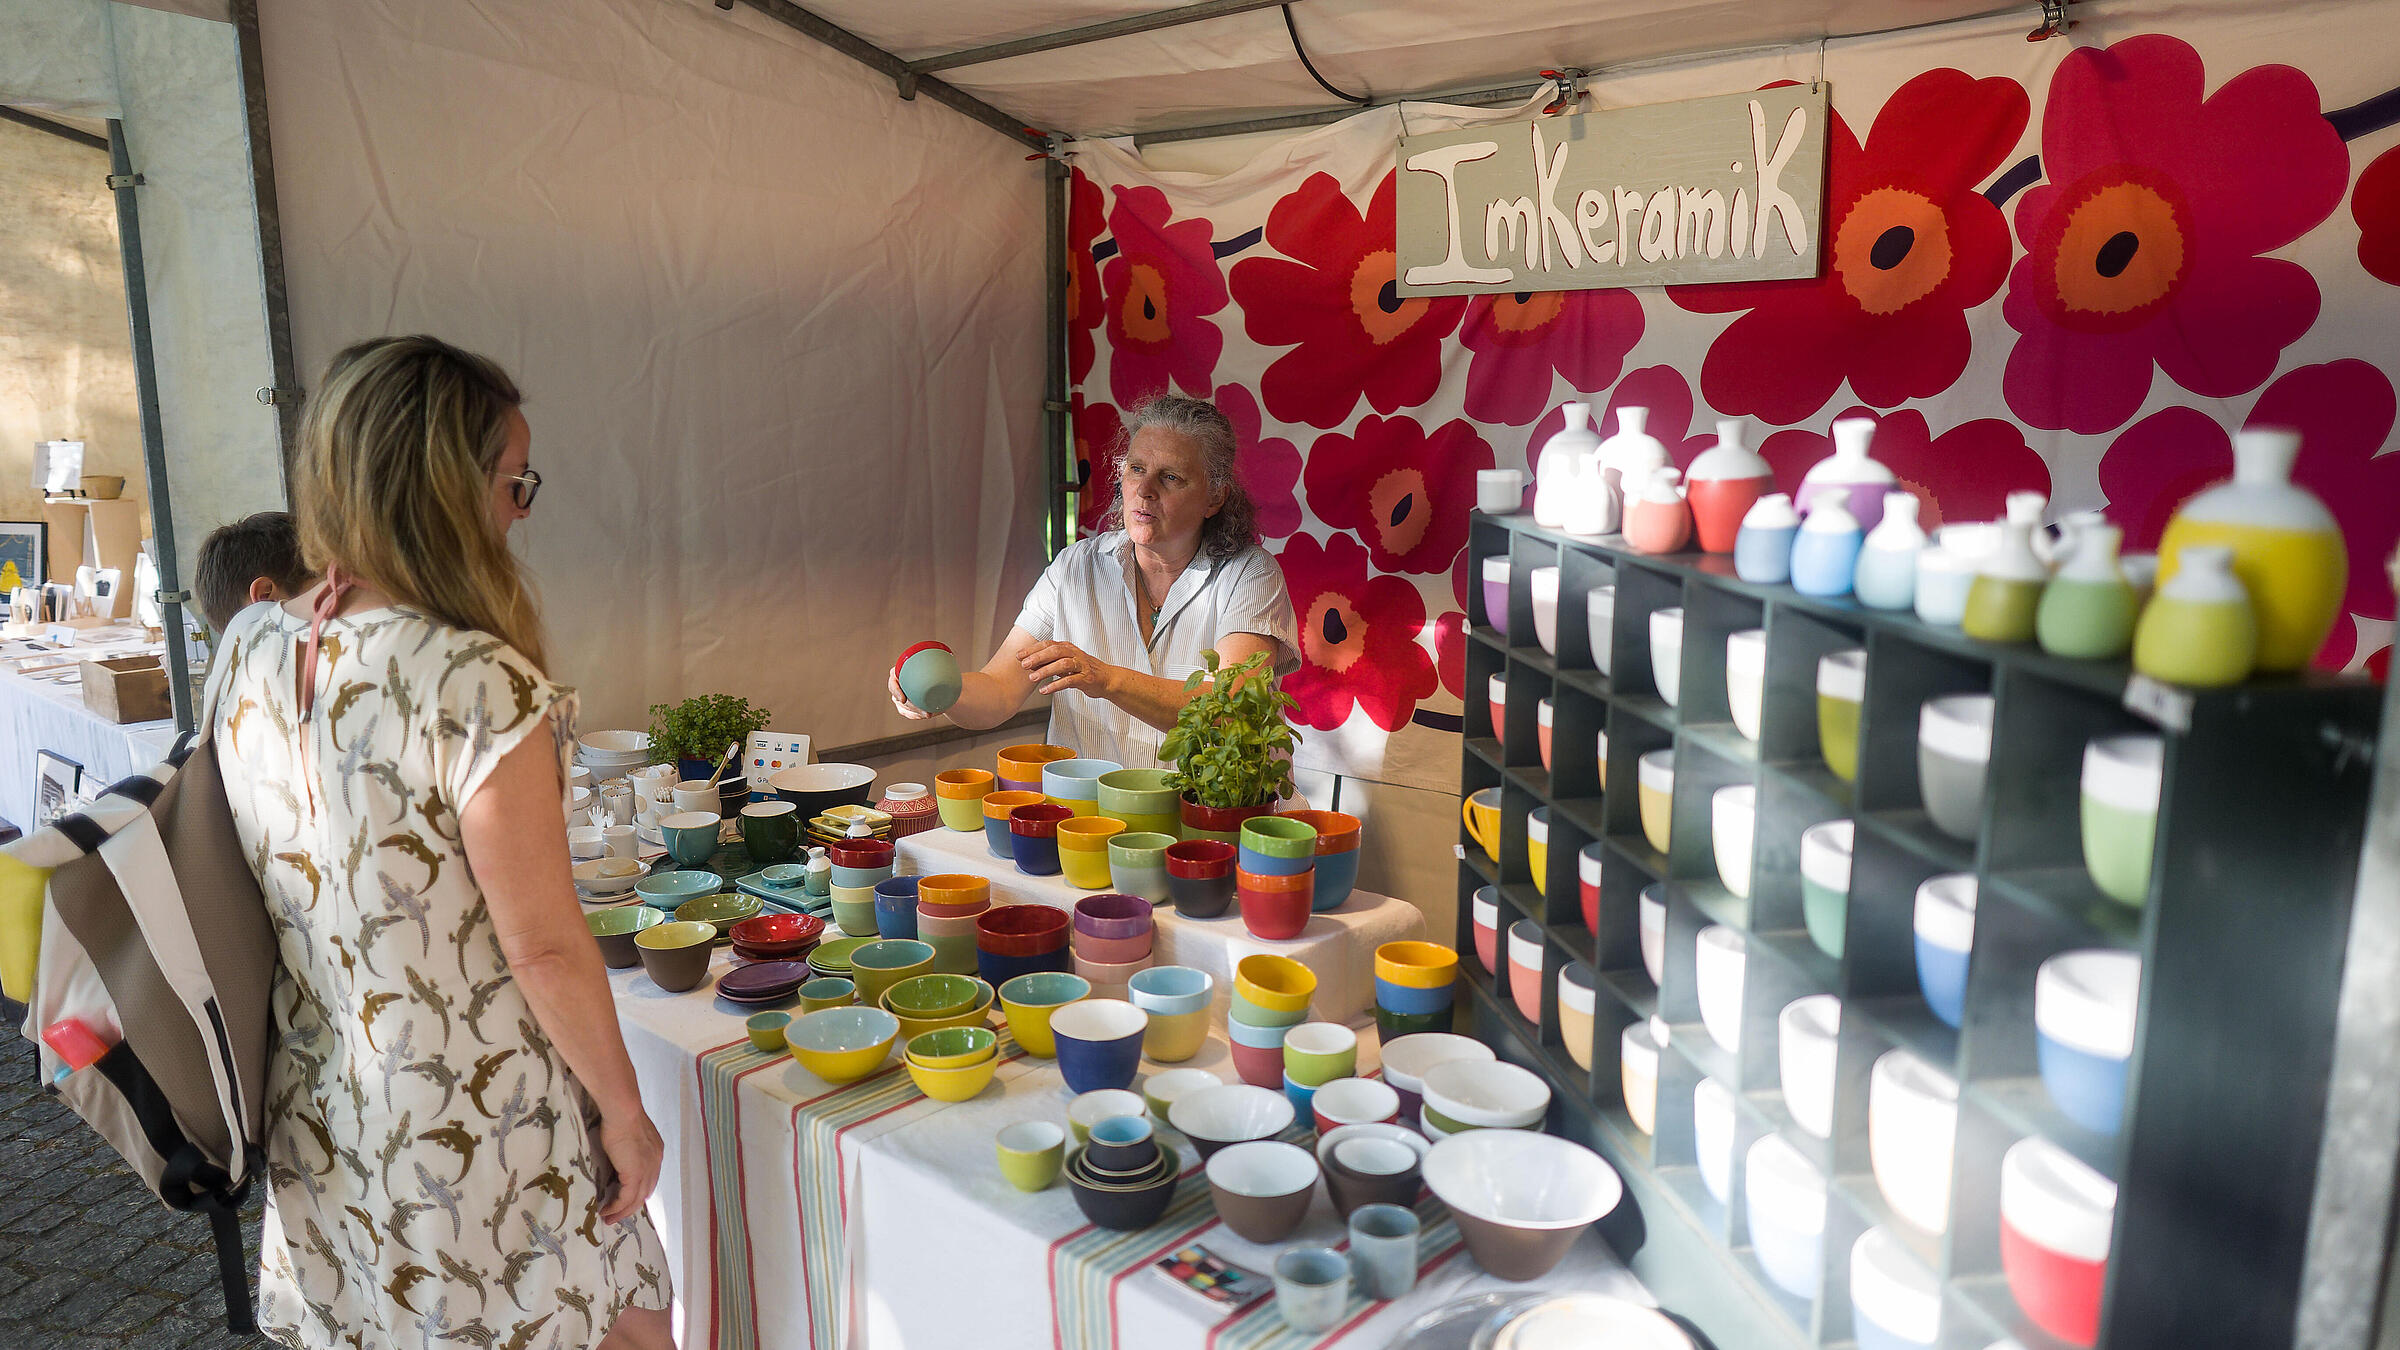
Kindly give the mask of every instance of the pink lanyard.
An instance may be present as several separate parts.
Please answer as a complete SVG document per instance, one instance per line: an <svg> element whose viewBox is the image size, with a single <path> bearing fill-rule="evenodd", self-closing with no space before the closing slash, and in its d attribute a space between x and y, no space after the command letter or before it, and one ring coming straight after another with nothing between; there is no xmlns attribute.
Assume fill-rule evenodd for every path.
<svg viewBox="0 0 2400 1350"><path fill-rule="evenodd" d="M314 605L309 633L302 651L299 675L299 698L303 719L312 716L315 697L315 679L325 622L334 617L346 596L357 588L356 582L343 576L337 567L328 565L325 576L325 585Z"/></svg>

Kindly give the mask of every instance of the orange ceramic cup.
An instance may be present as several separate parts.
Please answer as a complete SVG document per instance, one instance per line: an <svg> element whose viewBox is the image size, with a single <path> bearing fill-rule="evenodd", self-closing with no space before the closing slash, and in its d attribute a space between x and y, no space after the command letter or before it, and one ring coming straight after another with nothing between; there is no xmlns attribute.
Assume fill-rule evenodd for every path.
<svg viewBox="0 0 2400 1350"><path fill-rule="evenodd" d="M1006 747L999 751L997 757L998 778L1003 789L1013 791L1032 790L1038 795L1042 786L1043 766L1051 762L1076 757L1076 751L1067 747L1043 744L1028 744Z"/></svg>
<svg viewBox="0 0 2400 1350"><path fill-rule="evenodd" d="M1360 818L1348 813L1320 810L1292 810L1277 814L1311 825L1317 832L1316 855L1322 856L1357 850L1360 844L1362 825Z"/></svg>
<svg viewBox="0 0 2400 1350"><path fill-rule="evenodd" d="M972 874L946 873L920 877L918 888L919 913L945 917L965 917L980 912L991 903L991 887L988 878Z"/></svg>

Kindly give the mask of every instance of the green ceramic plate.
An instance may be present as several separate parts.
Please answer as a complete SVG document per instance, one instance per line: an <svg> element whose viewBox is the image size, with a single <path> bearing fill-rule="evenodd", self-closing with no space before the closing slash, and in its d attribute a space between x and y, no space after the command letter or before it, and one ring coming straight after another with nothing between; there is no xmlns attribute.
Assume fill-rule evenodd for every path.
<svg viewBox="0 0 2400 1350"><path fill-rule="evenodd" d="M809 954L809 964L821 975L848 977L851 973L850 953L858 947L879 939L872 937L845 937L819 943Z"/></svg>

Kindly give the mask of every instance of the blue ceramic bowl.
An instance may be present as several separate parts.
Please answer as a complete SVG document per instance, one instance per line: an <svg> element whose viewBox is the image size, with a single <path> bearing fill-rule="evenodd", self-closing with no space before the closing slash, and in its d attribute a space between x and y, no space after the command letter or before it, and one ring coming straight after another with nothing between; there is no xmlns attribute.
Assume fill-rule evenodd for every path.
<svg viewBox="0 0 2400 1350"><path fill-rule="evenodd" d="M1435 988L1421 988L1401 985L1376 977L1376 1007L1404 1016L1419 1016L1446 1011L1453 1005L1456 995L1456 982Z"/></svg>
<svg viewBox="0 0 2400 1350"><path fill-rule="evenodd" d="M984 819L984 829L988 848L992 855L1003 860L1013 860L1014 855L1012 842L1013 836L1006 817L992 817L987 815Z"/></svg>
<svg viewBox="0 0 2400 1350"><path fill-rule="evenodd" d="M1116 772L1123 767L1115 762L1099 759L1078 758L1048 762L1044 765L1041 791L1047 797L1056 802L1097 800L1098 779L1107 774Z"/></svg>
<svg viewBox="0 0 2400 1350"><path fill-rule="evenodd" d="M715 894L723 890L723 881L717 874L705 871L687 870L660 873L645 877L635 883L635 891L646 905L671 912L688 900L704 895Z"/></svg>
<svg viewBox="0 0 2400 1350"><path fill-rule="evenodd" d="M1070 949L1063 945L1055 951L1032 956L1012 956L1000 955L978 949L976 956L977 973L983 980L996 988L1020 976L1038 972L1070 972Z"/></svg>
<svg viewBox="0 0 2400 1350"><path fill-rule="evenodd" d="M1310 871L1316 866L1317 860L1313 855L1299 858L1275 857L1260 853L1247 846L1240 846L1238 861L1239 869L1259 876L1288 876Z"/></svg>
<svg viewBox="0 0 2400 1350"><path fill-rule="evenodd" d="M1029 875L1041 876L1057 874L1061 871L1056 838L1024 835L1012 832L1008 835L1012 846L1012 855L1019 870Z"/></svg>
<svg viewBox="0 0 2400 1350"><path fill-rule="evenodd" d="M962 674L954 653L940 644L923 644L897 666L895 673L903 692L912 704L926 712L940 714L955 704L962 690Z"/></svg>
<svg viewBox="0 0 2400 1350"><path fill-rule="evenodd" d="M831 884L840 886L864 889L873 887L881 881L895 875L891 864L870 868L847 867L839 864L831 864Z"/></svg>
<svg viewBox="0 0 2400 1350"><path fill-rule="evenodd" d="M1313 1118L1313 1097L1316 1091L1314 1087L1300 1084L1294 1081L1287 1072L1283 1079L1283 1092L1294 1106L1298 1120L1307 1121Z"/></svg>
<svg viewBox="0 0 2400 1350"><path fill-rule="evenodd" d="M2037 1034L2037 1061L2044 1086L2060 1112L2083 1127L2100 1134L2115 1135L2121 1127L2127 1079L2128 1059L2104 1057L2066 1044L2046 1034Z"/></svg>
<svg viewBox="0 0 2400 1350"><path fill-rule="evenodd" d="M877 931L882 938L918 938L917 916L919 875L889 877L874 884Z"/></svg>
<svg viewBox="0 0 2400 1350"><path fill-rule="evenodd" d="M1130 999L1154 1017L1183 1015L1206 1010L1212 1003L1215 981L1207 972L1184 966L1155 966L1133 973L1128 984Z"/></svg>
<svg viewBox="0 0 2400 1350"><path fill-rule="evenodd" d="M1968 951L1944 948L1919 935L1914 940L1916 968L1925 1003L1936 1017L1954 1029L1962 1027L1964 997L1967 979Z"/></svg>
<svg viewBox="0 0 2400 1350"><path fill-rule="evenodd" d="M1227 1027L1229 1037L1233 1043L1254 1048L1269 1048L1280 1049L1291 1028L1287 1025L1271 1026L1259 1026L1229 1020Z"/></svg>
<svg viewBox="0 0 2400 1350"><path fill-rule="evenodd" d="M1053 1012L1050 1025L1056 1048L1056 1059L1067 1086L1074 1093L1130 1088L1138 1071L1148 1017L1131 1004L1111 999L1088 999L1065 1005Z"/></svg>
<svg viewBox="0 0 2400 1350"><path fill-rule="evenodd" d="M1355 886L1360 864L1360 851L1355 848L1339 853L1318 855L1314 860L1315 870L1312 912L1326 912L1337 908L1349 898Z"/></svg>

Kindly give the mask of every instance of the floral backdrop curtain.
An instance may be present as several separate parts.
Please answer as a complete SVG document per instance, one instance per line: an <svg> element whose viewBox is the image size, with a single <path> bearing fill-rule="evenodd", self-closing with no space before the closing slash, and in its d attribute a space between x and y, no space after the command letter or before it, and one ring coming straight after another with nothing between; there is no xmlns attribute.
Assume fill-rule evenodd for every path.
<svg viewBox="0 0 2400 1350"><path fill-rule="evenodd" d="M1078 142L1071 209L1070 354L1076 448L1091 477L1081 524L1089 530L1114 489L1106 468L1126 408L1163 389L1216 399L1241 433L1241 471L1299 609L1304 664L1290 680L1309 767L1426 787L1455 784L1467 526L1476 469L1533 466L1571 397L1607 410L1639 405L1680 466L1712 441L1717 417L1743 417L1787 490L1831 448L1827 427L1844 415L1877 420L1876 454L1924 501L1926 523L1995 518L2010 490L2049 492L2053 515L2100 507L2125 528L2127 551L2152 549L2176 504L2231 471L2230 432L2246 425L2296 426L2305 438L2295 476L2329 504L2350 540L2350 592L2318 664L2385 672L2395 615L2383 564L2400 538L2400 452L2390 453L2400 349L2400 69L2372 54L2400 6L2378 2L2276 6L2248 16L2119 6L2066 39L2029 44L2010 21L1645 74L1596 86L1600 107L1823 78L1833 86L1822 276L1806 281L1402 300L1393 289L1394 140L1401 134L1536 115L1538 104L1497 114L1427 105L1377 109L1281 144L1224 176L1153 171L1124 142Z"/></svg>

